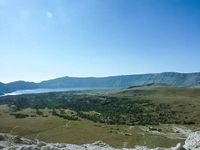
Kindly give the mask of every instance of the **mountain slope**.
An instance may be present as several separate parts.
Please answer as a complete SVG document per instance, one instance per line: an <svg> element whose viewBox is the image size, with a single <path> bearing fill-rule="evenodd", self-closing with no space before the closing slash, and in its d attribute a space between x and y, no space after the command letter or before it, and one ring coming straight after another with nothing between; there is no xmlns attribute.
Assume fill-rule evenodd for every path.
<svg viewBox="0 0 200 150"><path fill-rule="evenodd" d="M180 73L170 72L166 72L164 73L159 73L132 75L125 75L119 76L103 77L99 78L91 77L77 78L79 77L65 77L44 81L43 81L39 83L30 82L18 81L6 84L0 83L0 94L8 92L12 92L18 90L32 89L43 88L52 88L50 89L59 88L123 88L131 86L136 86L149 84L156 83L160 83L169 85L173 86L194 87L199 87L200 85L200 73Z"/></svg>
<svg viewBox="0 0 200 150"><path fill-rule="evenodd" d="M6 86L9 92L15 91L20 89L21 90L31 89L35 89L39 88L37 84L38 83L30 82L20 81L16 81L14 82L13 82L6 84Z"/></svg>
<svg viewBox="0 0 200 150"><path fill-rule="evenodd" d="M115 76L111 77L95 78L92 77L88 78L84 78L66 77L45 81L39 83L39 86L43 88L74 88L78 87L78 88L82 87L93 88L122 88L130 86L141 85L153 83L161 83L176 86L196 86L200 85L200 73L183 73L165 72L167 73L149 74L133 75Z"/></svg>
<svg viewBox="0 0 200 150"><path fill-rule="evenodd" d="M7 93L19 90L34 89L36 89L40 87L36 84L38 83L30 82L21 81L17 81L15 82L11 82L7 84L0 83L0 95L4 94L2 93Z"/></svg>
<svg viewBox="0 0 200 150"><path fill-rule="evenodd" d="M5 84L4 84L0 82L0 95L4 93L6 91Z"/></svg>

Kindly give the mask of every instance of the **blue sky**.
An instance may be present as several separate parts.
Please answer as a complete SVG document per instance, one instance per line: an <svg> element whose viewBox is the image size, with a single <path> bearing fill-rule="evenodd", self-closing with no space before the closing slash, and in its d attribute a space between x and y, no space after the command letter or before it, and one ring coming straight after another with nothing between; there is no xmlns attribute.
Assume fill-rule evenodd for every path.
<svg viewBox="0 0 200 150"><path fill-rule="evenodd" d="M181 72L200 72L200 0L27 0L0 0L0 82L8 82L17 80L38 81L64 76L76 76L80 77L91 76L106 76L128 74L148 73L172 71Z"/></svg>

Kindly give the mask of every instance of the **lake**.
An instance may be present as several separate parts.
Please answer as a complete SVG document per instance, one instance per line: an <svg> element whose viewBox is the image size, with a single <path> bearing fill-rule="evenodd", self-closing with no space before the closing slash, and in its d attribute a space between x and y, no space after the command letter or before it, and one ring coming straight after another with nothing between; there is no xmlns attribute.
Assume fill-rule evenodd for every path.
<svg viewBox="0 0 200 150"><path fill-rule="evenodd" d="M5 93L5 94L1 96L15 95L30 94L46 93L53 92L57 92L72 91L76 91L89 90L93 90L90 88L66 88L64 89L38 89L24 90L20 90L13 92L9 93Z"/></svg>

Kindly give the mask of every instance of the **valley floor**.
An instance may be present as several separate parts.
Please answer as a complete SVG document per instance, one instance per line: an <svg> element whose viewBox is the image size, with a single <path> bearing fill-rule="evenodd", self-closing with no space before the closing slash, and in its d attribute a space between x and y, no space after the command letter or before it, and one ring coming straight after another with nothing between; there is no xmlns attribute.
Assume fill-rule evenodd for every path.
<svg viewBox="0 0 200 150"><path fill-rule="evenodd" d="M164 147L168 148L174 146L178 143L183 143L190 133L196 131L200 131L200 89L165 87L144 87L132 88L106 92L96 92L90 91L84 92L80 91L72 92L50 93L0 97L0 133L5 133L22 136L33 140L36 139L49 143L58 143L81 144L92 143L96 141L102 141L116 148L123 148L121 147L131 148L140 145L146 146L151 148L160 147Z"/></svg>
<svg viewBox="0 0 200 150"><path fill-rule="evenodd" d="M185 139L192 131L199 130L198 125L194 126L171 125L167 124L150 126L142 126L114 125L110 125L102 123L95 123L91 121L84 119L80 119L75 121L71 120L67 120L50 114L48 109L41 110L46 116L29 117L18 119L11 115L9 115L9 107L5 105L1 105L0 108L0 132L18 135L23 136L27 138L34 139L38 139L46 142L55 143L57 142L62 143L79 144L92 143L100 140L114 147L132 147L138 145L142 145L150 147L170 147L175 145L180 142L181 144ZM27 114L32 113L36 110L28 108L20 111Z"/></svg>

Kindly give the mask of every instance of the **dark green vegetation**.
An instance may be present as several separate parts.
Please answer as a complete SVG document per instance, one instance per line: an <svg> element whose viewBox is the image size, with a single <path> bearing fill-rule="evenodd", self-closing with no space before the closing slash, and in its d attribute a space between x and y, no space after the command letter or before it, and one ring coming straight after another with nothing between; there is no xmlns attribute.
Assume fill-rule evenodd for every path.
<svg viewBox="0 0 200 150"><path fill-rule="evenodd" d="M53 110L52 114L66 119L73 120L78 120L78 117L87 119L96 122L111 124L141 125L175 124L200 124L200 118L197 116L200 116L200 89L179 88L159 86L146 87L134 88L130 88L126 90L117 91L108 93L107 94L103 93L70 92L39 94L14 96L0 97L0 105L6 104L6 105L14 107L16 111L21 110L27 108L32 108L37 110L47 108ZM67 116L62 109L69 109L74 111L76 113L72 116ZM55 109L60 110L55 112ZM94 112L96 113L89 113Z"/></svg>
<svg viewBox="0 0 200 150"><path fill-rule="evenodd" d="M159 83L176 86L188 87L192 87L199 86L200 84L200 73L180 73L170 72L166 72L164 73L151 74L131 75L118 76L106 77L98 78L90 77L86 78L68 77L64 77L51 80L49 80L38 83L19 81L6 84L0 83L0 95L1 93L5 93L12 92L18 90L32 89L45 88L49 89L68 88L125 88L130 86L134 86L143 85L154 83Z"/></svg>

